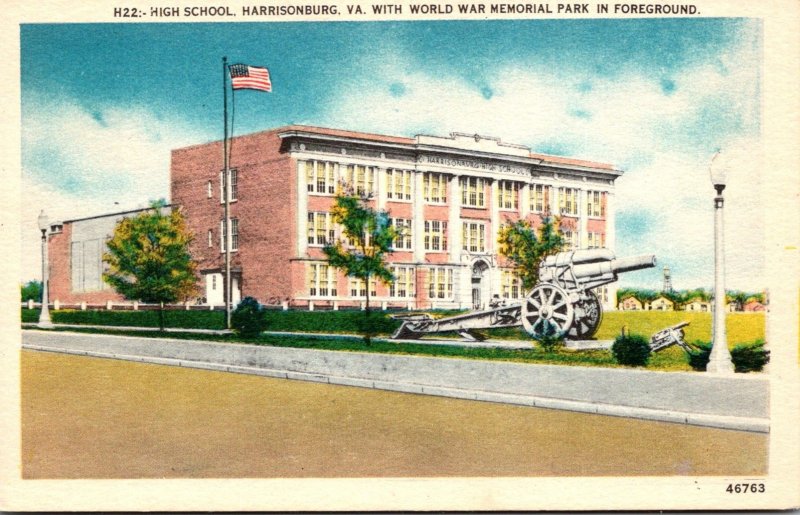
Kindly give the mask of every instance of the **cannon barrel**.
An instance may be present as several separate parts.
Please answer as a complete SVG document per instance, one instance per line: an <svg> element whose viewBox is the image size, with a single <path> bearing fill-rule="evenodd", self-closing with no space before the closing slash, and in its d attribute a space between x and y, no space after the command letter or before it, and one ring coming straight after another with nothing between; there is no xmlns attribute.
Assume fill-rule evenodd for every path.
<svg viewBox="0 0 800 515"><path fill-rule="evenodd" d="M651 254L649 255L631 256L615 259L611 261L612 270L616 273L622 273L655 267L656 263L656 256Z"/></svg>
<svg viewBox="0 0 800 515"><path fill-rule="evenodd" d="M656 259L654 255L644 255L640 256L634 256L590 263L578 264L573 266L573 273L577 279L589 279L611 275L615 276L620 273L629 272L654 267L656 264Z"/></svg>

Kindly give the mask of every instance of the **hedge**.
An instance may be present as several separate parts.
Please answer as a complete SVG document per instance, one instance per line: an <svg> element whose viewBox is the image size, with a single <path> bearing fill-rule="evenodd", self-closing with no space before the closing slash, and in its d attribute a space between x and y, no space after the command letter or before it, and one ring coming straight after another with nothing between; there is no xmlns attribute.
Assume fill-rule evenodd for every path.
<svg viewBox="0 0 800 515"><path fill-rule="evenodd" d="M766 343L762 340L758 340L748 344L737 345L730 350L731 360L737 373L745 373L753 371L757 372L762 371L764 366L770 361L770 351L763 348ZM712 347L711 343L705 342L694 342L692 345L696 350L688 354L687 360L692 369L699 371L705 371L707 364L708 364Z"/></svg>
<svg viewBox="0 0 800 515"><path fill-rule="evenodd" d="M365 312L358 310L322 311L288 310L266 310L266 323L270 331L349 333L360 334L364 324ZM158 327L158 311L57 310L51 310L51 318L54 323L109 326ZM165 314L165 326L171 328L212 329L225 329L225 313L221 311L177 310L167 310ZM390 334L401 325L400 321L389 318L389 313L381 311L372 311L370 318L373 331L379 334ZM22 309L22 323L34 323L38 321L39 309Z"/></svg>

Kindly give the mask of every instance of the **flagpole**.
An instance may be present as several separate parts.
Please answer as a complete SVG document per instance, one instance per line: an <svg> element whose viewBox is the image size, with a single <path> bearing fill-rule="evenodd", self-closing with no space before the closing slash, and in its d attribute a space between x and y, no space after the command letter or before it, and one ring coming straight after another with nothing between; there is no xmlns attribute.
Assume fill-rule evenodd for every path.
<svg viewBox="0 0 800 515"><path fill-rule="evenodd" d="M229 178L230 174L229 167L228 144L227 103L227 56L222 58L223 70L223 95L224 105L223 109L224 123L223 151L224 159L223 184L224 206L224 226L223 233L224 237L225 263L224 299L226 308L226 328L231 329L231 271L230 256L231 252L230 245L231 240L229 210Z"/></svg>

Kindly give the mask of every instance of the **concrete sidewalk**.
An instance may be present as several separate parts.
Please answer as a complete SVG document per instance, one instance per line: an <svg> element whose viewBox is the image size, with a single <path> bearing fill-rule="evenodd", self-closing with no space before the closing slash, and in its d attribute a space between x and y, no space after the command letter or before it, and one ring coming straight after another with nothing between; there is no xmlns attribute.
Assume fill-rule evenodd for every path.
<svg viewBox="0 0 800 515"><path fill-rule="evenodd" d="M769 380L763 375L716 376L702 373L648 371L644 370L512 363L508 362L287 348L187 340L143 338L108 335L26 330L21 334L24 348L285 378L432 395L497 402L759 432L769 432Z"/></svg>

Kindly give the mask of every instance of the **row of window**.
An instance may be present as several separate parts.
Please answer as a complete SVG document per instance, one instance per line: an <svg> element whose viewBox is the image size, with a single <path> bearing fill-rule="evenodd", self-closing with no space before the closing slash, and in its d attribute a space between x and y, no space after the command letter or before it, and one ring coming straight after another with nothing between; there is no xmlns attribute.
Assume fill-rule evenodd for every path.
<svg viewBox="0 0 800 515"><path fill-rule="evenodd" d="M308 212L307 241L310 246L323 246L335 241L336 237L335 225L331 214L326 212ZM435 220L425 220L424 225L424 232L423 243L425 251L442 252L448 250L448 240L447 236L448 226L447 221ZM462 248L471 252L486 252L486 224L482 222L462 222ZM398 234L393 245L393 250L413 250L413 227L411 219L394 218L390 219Z"/></svg>
<svg viewBox="0 0 800 515"><path fill-rule="evenodd" d="M308 244L312 246L323 246L335 241L336 237L335 225L329 212L308 212ZM464 221L462 225L462 250L479 253L486 252L487 232L485 222ZM424 222L424 251L448 251L447 221L431 220ZM393 246L394 250L413 250L413 238L412 219L398 219L390 219L395 226L398 234ZM573 230L564 230L562 234L568 251L580 248L579 233ZM588 248L603 248L605 244L605 234L600 232L587 232ZM231 234L231 251L238 251L239 223L238 218L230 218ZM219 243L221 252L225 252L226 233L223 220L220 220L220 238ZM213 230L208 230L208 248L213 247Z"/></svg>
<svg viewBox="0 0 800 515"><path fill-rule="evenodd" d="M336 270L328 264L322 263L311 263L308 267L307 284L309 295L313 297L325 297L338 296ZM453 269L448 267L430 267L425 270L425 289L430 299L452 299L454 290L453 281ZM416 269L412 266L393 266L389 268L396 279L389 286L389 298L416 298ZM520 299L524 294L521 281L512 270L501 270L500 297L507 299ZM366 297L366 287L364 279L348 278L348 292L350 297ZM370 295L375 296L377 281L373 279L370 283Z"/></svg>
<svg viewBox="0 0 800 515"><path fill-rule="evenodd" d="M336 237L335 225L331 213L321 212L308 212L307 243L312 246L323 246L335 241ZM483 253L487 251L487 236L486 223L477 221L463 221L462 226L462 249L471 252ZM424 225L424 234L423 243L425 251L448 251L447 229L448 225L447 221L434 220L425 220ZM413 250L413 232L412 219L390 219L398 234L393 246L394 250ZM580 248L579 233L573 230L564 230L562 233L568 250L574 250ZM605 234L597 232L588 232L588 248L600 248L605 246Z"/></svg>
<svg viewBox="0 0 800 515"><path fill-rule="evenodd" d="M337 163L320 161L309 161L305 163L307 191L311 193L329 195L335 193L337 176L360 194L374 195L376 191L378 168L373 166L353 165L341 165ZM408 170L386 169L387 200L412 201L414 173ZM461 206L485 209L488 180L480 177L459 177L459 186L461 197ZM439 204L447 204L449 176L442 173L424 172L422 184L424 202ZM521 182L505 180L499 180L497 200L500 209L519 210ZM529 209L533 212L541 213L549 210L552 186L533 183L530 187ZM558 187L558 197L560 214L579 215L578 188ZM605 217L606 192L598 191L587 191L587 211L590 217Z"/></svg>
<svg viewBox="0 0 800 515"><path fill-rule="evenodd" d="M374 194L375 190L377 171L376 167L357 165L339 165L335 163L315 161L310 161L305 163L308 192L326 194L335 194L336 168L341 178L359 194ZM412 187L413 175L411 171L406 170L388 169L387 174L387 199L409 201L412 197ZM484 208L486 204L485 192L487 183L486 179L475 177L461 177L459 181L462 206L478 208ZM423 198L430 203L447 203L447 181L445 174L426 172L423 176ZM519 210L521 182L500 180L498 184L498 205L500 209ZM549 210L552 186L533 183L530 187L530 212L541 213ZM579 216L578 188L558 187L559 214ZM605 217L606 192L596 191L587 191L587 212L590 217ZM229 181L229 201L238 200L238 170L230 170ZM224 199L223 171L219 174L220 200ZM212 182L208 180L207 189L207 197L212 198Z"/></svg>

